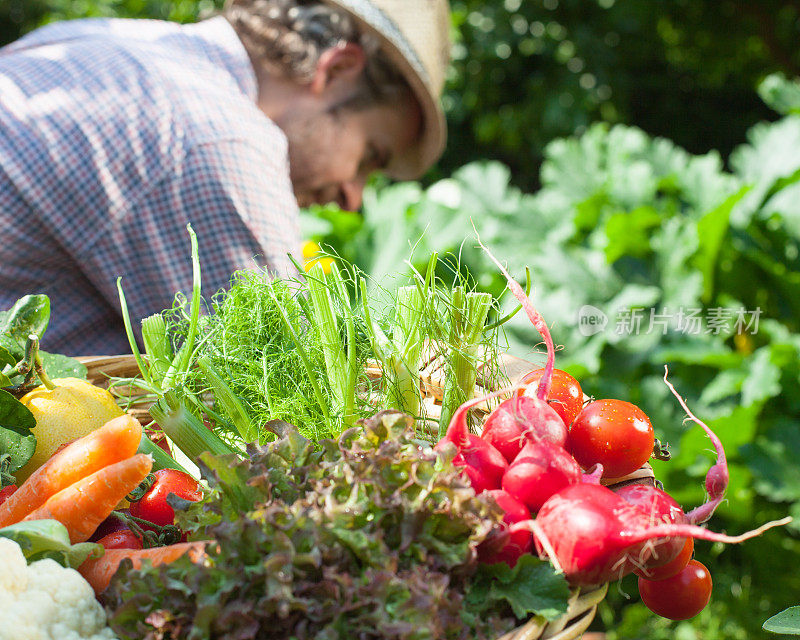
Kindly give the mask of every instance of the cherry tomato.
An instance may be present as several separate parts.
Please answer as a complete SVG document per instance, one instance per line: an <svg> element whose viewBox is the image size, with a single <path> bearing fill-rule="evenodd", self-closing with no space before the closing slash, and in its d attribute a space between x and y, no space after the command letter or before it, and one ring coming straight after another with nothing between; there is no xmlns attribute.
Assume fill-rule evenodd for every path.
<svg viewBox="0 0 800 640"><path fill-rule="evenodd" d="M685 620L693 617L702 611L709 602L712 589L712 580L709 572L703 564L695 560L691 560L681 571L672 577L656 581L639 578L638 583L639 590L643 603L652 611L662 617L674 620Z"/></svg>
<svg viewBox="0 0 800 640"><path fill-rule="evenodd" d="M198 482L191 476L183 472L172 469L162 469L154 472L155 478L154 484L140 500L131 503L129 509L131 515L161 526L174 524L174 510L166 501L168 494L173 493L183 499L191 501L198 501L202 499L202 491Z"/></svg>
<svg viewBox="0 0 800 640"><path fill-rule="evenodd" d="M130 529L121 529L103 537L97 542L107 549L142 549L142 542Z"/></svg>
<svg viewBox="0 0 800 640"><path fill-rule="evenodd" d="M625 476L640 468L652 455L655 439L652 425L646 414L637 406L625 401L613 399L596 400L587 405L575 419L570 428L568 439L568 447L573 456L583 468L587 469L598 463L603 464L603 478L616 478Z"/></svg>
<svg viewBox="0 0 800 640"><path fill-rule="evenodd" d="M692 538L687 538L683 547L676 557L662 565L635 569L634 572L637 576L653 581L659 581L674 576L686 566L692 558L694 550L694 543Z"/></svg>
<svg viewBox="0 0 800 640"><path fill-rule="evenodd" d="M6 501L10 495L16 492L17 486L12 484L0 489L0 504Z"/></svg>
<svg viewBox="0 0 800 640"><path fill-rule="evenodd" d="M584 399L583 392L577 380L565 371L554 369L551 387L547 398L548 402L563 420L568 427L582 410ZM544 368L531 371L523 378L522 382L530 386L519 392L523 395L534 396L537 391L539 382L544 372Z"/></svg>

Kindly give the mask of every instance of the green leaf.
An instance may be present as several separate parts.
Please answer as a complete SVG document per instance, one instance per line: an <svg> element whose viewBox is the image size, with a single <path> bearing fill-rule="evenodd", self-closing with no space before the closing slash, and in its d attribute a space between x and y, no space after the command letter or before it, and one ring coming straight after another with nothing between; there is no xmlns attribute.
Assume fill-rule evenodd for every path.
<svg viewBox="0 0 800 640"><path fill-rule="evenodd" d="M758 94L767 105L778 113L785 115L791 113L800 113L800 83L796 80L789 80L781 73L775 73L768 76L762 81L758 87Z"/></svg>
<svg viewBox="0 0 800 640"><path fill-rule="evenodd" d="M64 378L69 377L85 379L87 374L87 368L82 363L75 359L61 354L56 354L40 351L39 352L42 358L43 367L50 378Z"/></svg>
<svg viewBox="0 0 800 640"><path fill-rule="evenodd" d="M791 635L800 635L800 606L793 606L773 616L763 623L763 629L770 632Z"/></svg>
<svg viewBox="0 0 800 640"><path fill-rule="evenodd" d="M1 345L0 346L0 368L7 366L13 367L17 362L17 360L7 348Z"/></svg>
<svg viewBox="0 0 800 640"><path fill-rule="evenodd" d="M84 542L74 545L70 543L69 534L65 526L56 520L33 520L35 521L22 522L0 529L0 536L13 540L20 546L28 563L47 558L53 559L63 566L70 568L77 568L89 557L97 558L103 555L103 548L100 544Z"/></svg>
<svg viewBox="0 0 800 640"><path fill-rule="evenodd" d="M8 470L12 473L22 467L33 455L36 445L36 437L31 431L36 425L35 418L28 408L8 392L0 390L0 455L5 454L9 455Z"/></svg>
<svg viewBox="0 0 800 640"><path fill-rule="evenodd" d="M800 501L800 468L797 464L797 453L800 449L800 434L795 423L788 420L770 430L766 435L758 437L755 442L744 444L739 451L754 476L754 485L757 492L773 501Z"/></svg>
<svg viewBox="0 0 800 640"><path fill-rule="evenodd" d="M613 263L624 256L644 256L651 251L650 238L652 229L658 227L662 220L661 216L653 207L643 206L628 212L615 213L606 221L605 230L607 238L607 244L605 248L606 258L609 263Z"/></svg>
<svg viewBox="0 0 800 640"><path fill-rule="evenodd" d="M466 597L467 605L478 611L491 609L499 601L506 601L512 608L516 617L522 619L535 615L539 615L549 620L553 620L566 613L569 588L563 575L556 573L551 565L531 555L523 555L513 569L503 562L490 565L481 565Z"/></svg>
<svg viewBox="0 0 800 640"><path fill-rule="evenodd" d="M732 209L745 195L750 190L750 186L744 186L736 193L727 198L724 202L704 215L697 223L697 230L699 241L699 249L693 260L695 266L699 269L703 276L703 300L707 303L711 302L714 284L714 277L718 257L729 226Z"/></svg>
<svg viewBox="0 0 800 640"><path fill-rule="evenodd" d="M749 362L749 374L742 384L742 405L748 406L779 395L781 391L780 379L782 371L771 360L771 347L767 346L755 351Z"/></svg>
<svg viewBox="0 0 800 640"><path fill-rule="evenodd" d="M48 296L41 294L27 295L21 298L7 311L0 313L0 334L5 334L17 343L19 351L10 349L14 355L22 356L25 342L29 334L35 334L41 339L49 323L50 309L50 302Z"/></svg>

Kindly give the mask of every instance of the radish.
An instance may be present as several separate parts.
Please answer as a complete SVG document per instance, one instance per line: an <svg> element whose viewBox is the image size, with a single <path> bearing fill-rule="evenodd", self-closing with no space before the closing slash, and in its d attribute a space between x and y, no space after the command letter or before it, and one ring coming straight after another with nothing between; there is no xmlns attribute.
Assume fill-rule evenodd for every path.
<svg viewBox="0 0 800 640"><path fill-rule="evenodd" d="M665 365L664 382L669 388L691 420L703 428L715 448L717 455L717 461L709 470L706 475L705 486L708 496L707 502L687 513L687 521L693 524L699 524L708 520L722 501L729 482L729 475L726 457L722 443L713 431L693 414L686 404L684 400L677 392L674 387L668 380L668 369Z"/></svg>
<svg viewBox="0 0 800 640"><path fill-rule="evenodd" d="M678 503L667 493L653 486L638 484L631 484L613 491L628 502L638 507L648 516L650 524L682 524L689 523L688 518ZM685 545L685 539L673 537L650 541L647 559L642 562L642 566L646 568L660 566L674 559L681 551Z"/></svg>
<svg viewBox="0 0 800 640"><path fill-rule="evenodd" d="M510 464L522 450L527 434L534 440L548 441L562 447L566 444L568 429L555 410L538 399L526 396L515 396L501 403L486 420L481 437L495 446L504 456Z"/></svg>
<svg viewBox="0 0 800 640"><path fill-rule="evenodd" d="M526 433L530 433L534 440L548 440L562 446L565 444L568 432L564 421L554 408L550 406L546 400L552 388L555 357L555 349L551 334L544 320L531 303L521 286L514 280L503 266L479 240L481 246L506 279L509 289L519 302L534 326L544 339L547 355L545 367L537 378L538 382L536 394L510 399L501 404L487 419L482 436L500 450L509 462L513 460L522 448L524 443L521 436Z"/></svg>
<svg viewBox="0 0 800 640"><path fill-rule="evenodd" d="M692 538L731 543L738 543L758 535L769 528L790 522L791 518L765 524L760 528L738 536L729 536L713 532L701 527L685 523L652 525L649 515L642 509L626 501L612 491L600 485L583 483L569 486L552 496L542 507L532 525L537 551L550 557L551 562L563 571L572 585L594 585L617 579L632 571L635 566L647 561L651 553L644 544L650 540L666 537Z"/></svg>
<svg viewBox="0 0 800 640"><path fill-rule="evenodd" d="M582 470L576 461L561 447L550 442L543 442L528 443L525 448L525 456L518 457L508 469L502 479L502 486L504 490L524 504L533 513L537 512L552 495L569 485L579 483L582 476Z"/></svg>
<svg viewBox="0 0 800 640"><path fill-rule="evenodd" d="M504 513L503 522L507 525L499 536L494 536L484 541L478 549L479 560L490 565L499 562L506 562L512 569L522 554L531 552L533 547L533 537L530 527L513 527L516 523L528 521L531 517L528 509L518 500L503 490L493 490L485 492L493 498Z"/></svg>
<svg viewBox="0 0 800 640"><path fill-rule="evenodd" d="M516 387L499 390L485 396L470 400L462 404L454 414L445 435L435 446L433 450L440 451L449 444L455 445L457 452L453 460L454 465L463 469L476 493L480 493L487 490L500 489L503 476L508 467L505 457L491 444L474 434L470 433L467 423L467 412L473 407L489 399L508 393Z"/></svg>

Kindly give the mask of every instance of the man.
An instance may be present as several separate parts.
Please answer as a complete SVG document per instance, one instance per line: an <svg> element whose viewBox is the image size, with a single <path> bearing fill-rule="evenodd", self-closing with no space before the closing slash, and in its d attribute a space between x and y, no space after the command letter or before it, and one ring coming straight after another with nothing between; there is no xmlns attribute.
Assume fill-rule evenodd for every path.
<svg viewBox="0 0 800 640"><path fill-rule="evenodd" d="M219 16L190 25L140 20L83 20L58 23L37 30L0 51L0 310L27 293L47 293L51 299L51 320L43 348L73 355L127 353L115 282L121 276L134 321L169 307L176 292L192 288L187 223L198 234L205 295L225 286L235 269L263 266L281 276L292 269L287 254L299 255L298 206L335 201L345 209L358 210L366 177L377 169L399 179L418 177L438 158L444 145L445 127L439 101L448 57L448 0L231 0Z"/></svg>

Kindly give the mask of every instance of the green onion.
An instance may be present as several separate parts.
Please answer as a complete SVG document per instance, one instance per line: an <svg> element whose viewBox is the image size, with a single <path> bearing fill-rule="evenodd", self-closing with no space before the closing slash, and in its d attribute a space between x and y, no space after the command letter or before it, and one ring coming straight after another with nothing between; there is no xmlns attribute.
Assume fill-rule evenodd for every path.
<svg viewBox="0 0 800 640"><path fill-rule="evenodd" d="M166 322L161 314L155 314L141 320L142 334L151 380L161 386L173 358L173 354L167 333Z"/></svg>
<svg viewBox="0 0 800 640"><path fill-rule="evenodd" d="M206 357L197 358L197 364L211 388L215 399L224 409L224 413L228 416L241 437L247 442L251 442L257 439L258 434L247 411L242 402L212 365Z"/></svg>
<svg viewBox="0 0 800 640"><path fill-rule="evenodd" d="M486 319L492 304L492 294L472 292L466 293L461 285L453 288L451 303L451 315L449 345L449 356L447 364L447 374L439 427L439 438L443 437L452 416L460 405L473 397L477 376L477 361Z"/></svg>
<svg viewBox="0 0 800 640"><path fill-rule="evenodd" d="M149 410L150 414L163 431L178 448L191 460L197 460L201 453L208 451L215 455L227 455L235 452L214 433L208 429L202 421L187 409L177 394L173 391L167 391Z"/></svg>
<svg viewBox="0 0 800 640"><path fill-rule="evenodd" d="M153 465L152 470L156 470L168 468L179 470L188 474L189 472L177 462L160 447L151 440L147 435L143 433L137 452L151 455L153 459Z"/></svg>
<svg viewBox="0 0 800 640"><path fill-rule="evenodd" d="M320 262L316 263L309 272L306 281L313 315L312 319L319 333L327 375L334 401L341 408L344 425L351 425L354 421L355 391L355 382L358 374L355 361L354 324L349 297L338 269L334 262L331 266L330 279L333 284L331 288ZM331 291L332 287L338 298L345 317L345 327L348 343L346 353L342 343L339 324Z"/></svg>

